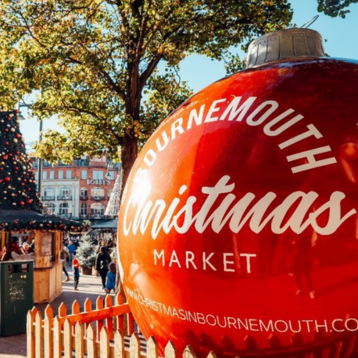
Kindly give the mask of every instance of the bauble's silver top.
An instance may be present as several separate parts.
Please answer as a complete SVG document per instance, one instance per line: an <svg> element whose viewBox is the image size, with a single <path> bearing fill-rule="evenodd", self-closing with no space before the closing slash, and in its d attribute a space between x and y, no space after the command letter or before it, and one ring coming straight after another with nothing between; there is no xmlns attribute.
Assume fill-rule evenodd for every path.
<svg viewBox="0 0 358 358"><path fill-rule="evenodd" d="M266 34L252 42L248 49L247 63L246 68L264 64L274 61L288 59L292 59L308 57L321 57L325 55L322 43L322 36L316 31L305 28L291 28Z"/></svg>

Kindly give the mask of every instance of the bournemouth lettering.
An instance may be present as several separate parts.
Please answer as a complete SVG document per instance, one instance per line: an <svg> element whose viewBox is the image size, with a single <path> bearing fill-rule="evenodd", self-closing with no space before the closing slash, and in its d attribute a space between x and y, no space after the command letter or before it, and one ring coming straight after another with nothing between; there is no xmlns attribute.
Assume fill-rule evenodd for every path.
<svg viewBox="0 0 358 358"><path fill-rule="evenodd" d="M271 100L259 102L256 97L250 97L245 100L240 96L230 99L224 98L215 100L207 105L203 104L199 108L195 107L188 111L181 117L173 121L168 131L161 130L160 135L155 141L156 149L150 149L145 153L144 160L145 164L149 167L156 161L157 153L164 150L168 145L172 141L195 126L221 121L235 121L244 122L250 126L262 126L263 133L270 137L278 137L304 119L303 115L295 113L295 109L280 110L278 102ZM285 156L287 160L291 165L291 169L292 173L297 173L315 168L333 164L337 162L336 158L334 157L330 146L317 143L316 147ZM292 138L284 140L278 146L282 151L290 147L309 138L321 139L323 136L313 124L307 124L301 134L295 134ZM182 114L184 111L179 111L178 115ZM302 164L304 158L306 162Z"/></svg>

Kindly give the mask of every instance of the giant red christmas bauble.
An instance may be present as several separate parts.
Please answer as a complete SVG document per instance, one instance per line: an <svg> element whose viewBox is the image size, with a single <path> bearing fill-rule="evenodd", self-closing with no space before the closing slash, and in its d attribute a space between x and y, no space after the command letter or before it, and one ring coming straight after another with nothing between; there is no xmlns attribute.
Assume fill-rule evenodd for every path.
<svg viewBox="0 0 358 358"><path fill-rule="evenodd" d="M164 121L143 148L133 168L124 192L119 218L119 251L124 290L137 323L146 337L155 336L161 351L170 339L180 351L189 343L197 355L204 356L212 350L218 355L238 356L253 347L270 350L269 337L276 336L282 349L291 346L293 336L302 338L302 343L311 342L316 333L328 337L358 332L358 82L358 62L329 58L309 58L286 61L279 61L246 70L214 83L189 99Z"/></svg>

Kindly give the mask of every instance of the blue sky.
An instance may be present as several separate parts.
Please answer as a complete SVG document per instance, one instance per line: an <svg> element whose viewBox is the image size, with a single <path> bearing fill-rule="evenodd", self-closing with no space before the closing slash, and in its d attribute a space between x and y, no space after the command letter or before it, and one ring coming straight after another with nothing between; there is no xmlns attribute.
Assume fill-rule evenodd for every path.
<svg viewBox="0 0 358 358"><path fill-rule="evenodd" d="M325 51L329 56L356 59L358 60L358 4L354 4L349 8L351 12L343 19L339 17L333 18L329 17L317 12L317 0L291 0L291 6L294 11L292 23L301 28L306 23L315 16L319 15L318 19L308 28L318 31L321 35L323 39L323 46ZM188 80L191 87L196 92L217 80L225 76L224 64L209 60L202 56L191 56L191 58L182 63L180 75L183 80ZM243 58L247 55L239 51Z"/></svg>
<svg viewBox="0 0 358 358"><path fill-rule="evenodd" d="M329 17L317 12L317 0L292 0L291 4L294 11L293 23L299 28L306 23L316 15L319 15L318 19L309 27L319 32L324 40L323 45L326 53L333 57L348 58L358 60L358 4L354 4L349 7L350 12L345 19ZM224 66L222 62L212 61L202 56L191 56L182 62L180 74L182 80L187 80L191 88L196 92L207 86L217 80L225 76ZM28 143L39 139L39 124L34 118L30 119L27 115L26 110L22 109L22 113L27 120L21 121L20 128L26 143ZM50 128L57 129L56 119L44 121L43 126L44 131ZM243 57L246 55L240 52Z"/></svg>

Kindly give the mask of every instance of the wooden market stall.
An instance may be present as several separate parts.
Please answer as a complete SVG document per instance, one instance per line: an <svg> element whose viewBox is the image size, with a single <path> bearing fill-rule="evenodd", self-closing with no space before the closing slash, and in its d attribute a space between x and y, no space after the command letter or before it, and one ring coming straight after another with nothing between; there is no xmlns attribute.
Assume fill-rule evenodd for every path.
<svg viewBox="0 0 358 358"><path fill-rule="evenodd" d="M69 231L80 231L87 228L88 223L82 223L55 216L42 214L32 211L7 210L0 212L0 242L2 250L10 245L11 238L15 236L20 237L22 242L30 238L34 239L34 252L29 254L18 256L16 260L28 260L30 259L34 261L34 303L44 303L52 301L62 293L62 272L63 262L60 257L63 237L63 233Z"/></svg>

